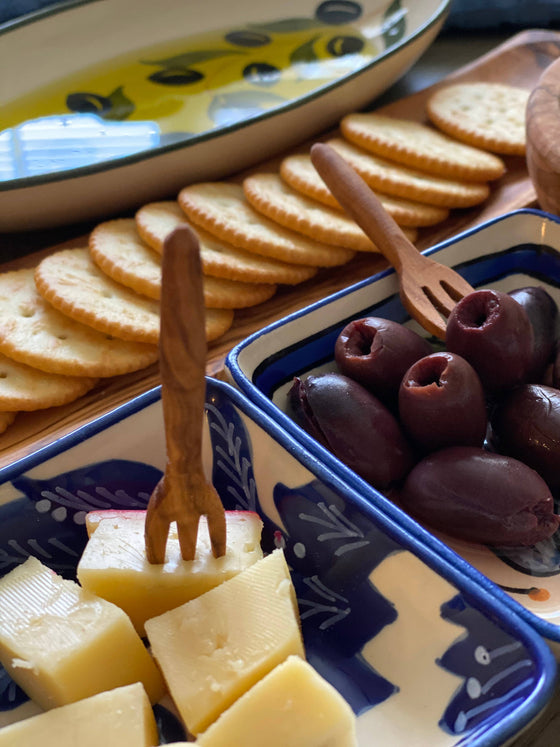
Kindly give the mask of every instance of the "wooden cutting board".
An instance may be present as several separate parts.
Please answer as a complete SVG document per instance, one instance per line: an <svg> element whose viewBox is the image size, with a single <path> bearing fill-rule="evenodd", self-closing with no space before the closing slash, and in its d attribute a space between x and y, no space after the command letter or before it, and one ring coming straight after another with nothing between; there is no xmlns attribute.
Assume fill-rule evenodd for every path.
<svg viewBox="0 0 560 747"><path fill-rule="evenodd" d="M72 404L35 413L20 413L15 422L0 438L0 468L35 451L159 384L158 366L154 366L138 372L104 381L96 389ZM451 81L480 80L512 84L532 89L545 68L560 55L560 31L528 30L514 36L503 44L429 88L385 106L378 111L404 118L425 121L424 104L433 91ZM237 311L232 328L220 340L209 346L207 371L209 375L220 376L226 355L236 343L268 324L371 275L387 266L383 258L373 255L360 255L345 266L322 271L310 281L294 287L282 287L272 299L256 307ZM440 225L421 231L416 245L422 250L483 222L515 209L536 205L536 195L528 175L524 158L506 158L507 172L493 187L491 195L483 206L474 209L453 211L450 217ZM64 246L85 246L87 235L25 256L2 265L0 269L4 270L35 266L42 257ZM257 170L275 170L280 158L260 165ZM310 143L302 143L300 150L307 150ZM331 138L332 131L324 135Z"/></svg>

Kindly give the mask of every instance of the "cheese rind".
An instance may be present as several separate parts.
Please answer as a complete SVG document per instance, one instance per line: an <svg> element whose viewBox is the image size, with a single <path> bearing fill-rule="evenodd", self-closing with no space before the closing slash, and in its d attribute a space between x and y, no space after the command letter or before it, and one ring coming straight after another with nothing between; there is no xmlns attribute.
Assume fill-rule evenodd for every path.
<svg viewBox="0 0 560 747"><path fill-rule="evenodd" d="M355 717L349 705L333 686L317 673L309 663L298 657L292 656L280 664L243 695L210 726L197 740L196 744L202 747L228 747L233 744L245 747L286 747L352 747L356 746Z"/></svg>
<svg viewBox="0 0 560 747"><path fill-rule="evenodd" d="M139 682L104 692L65 706L59 707L0 729L0 747L78 747L145 747L152 747L159 743L157 728L153 712L143 686Z"/></svg>
<svg viewBox="0 0 560 747"><path fill-rule="evenodd" d="M8 673L37 704L46 709L67 704L106 690L141 681L153 703L160 698L165 688L159 670L125 613L114 605L83 590L75 582L63 579L35 558L31 557L0 579L0 660Z"/></svg>
<svg viewBox="0 0 560 747"><path fill-rule="evenodd" d="M227 546L225 555L219 558L213 557L205 517L201 517L194 561L184 561L181 556L176 524L171 524L166 550L165 564L159 565L149 564L145 552L145 511L96 511L88 519L88 530L91 535L78 566L77 575L81 585L93 593L121 607L129 616L138 632L144 635L144 622L199 596L240 572L262 558L260 543L263 522L256 513L245 511L226 511Z"/></svg>
<svg viewBox="0 0 560 747"><path fill-rule="evenodd" d="M167 682L171 696L188 730L196 735L205 729L240 696L291 654L305 658L294 589L283 552L277 550L241 573L192 601L146 622L146 631L155 657Z"/></svg>

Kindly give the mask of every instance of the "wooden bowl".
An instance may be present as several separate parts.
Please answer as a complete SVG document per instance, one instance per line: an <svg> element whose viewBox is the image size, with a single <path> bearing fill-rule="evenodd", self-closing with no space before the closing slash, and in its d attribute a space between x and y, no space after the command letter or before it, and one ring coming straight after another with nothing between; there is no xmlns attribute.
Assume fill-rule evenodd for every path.
<svg viewBox="0 0 560 747"><path fill-rule="evenodd" d="M560 214L560 57L546 68L529 97L526 114L526 126L527 142L526 157L528 170L537 194L541 209L554 214Z"/></svg>

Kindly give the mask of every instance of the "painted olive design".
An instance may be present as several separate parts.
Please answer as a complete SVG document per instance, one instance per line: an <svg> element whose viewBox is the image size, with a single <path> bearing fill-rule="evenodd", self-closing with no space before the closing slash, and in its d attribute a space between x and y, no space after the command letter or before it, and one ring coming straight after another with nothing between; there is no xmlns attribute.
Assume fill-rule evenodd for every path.
<svg viewBox="0 0 560 747"><path fill-rule="evenodd" d="M340 35L334 37L329 40L326 46L328 52L334 57L341 57L350 54L355 54L361 52L364 46L364 40L355 36Z"/></svg>
<svg viewBox="0 0 560 747"><path fill-rule="evenodd" d="M271 37L266 33L258 31L245 29L228 32L225 36L225 40L232 44L239 46L252 48L264 46L271 42Z"/></svg>
<svg viewBox="0 0 560 747"><path fill-rule="evenodd" d="M171 86L176 86L189 85L197 82L203 79L204 75L198 71L192 69L178 68L165 68L148 76L149 80L155 83Z"/></svg>
<svg viewBox="0 0 560 747"><path fill-rule="evenodd" d="M66 99L67 106L70 111L78 113L94 113L103 116L110 112L112 105L110 98L87 92L76 92L68 95Z"/></svg>
<svg viewBox="0 0 560 747"><path fill-rule="evenodd" d="M315 13L315 17L320 21L329 25L340 25L356 21L362 14L362 8L359 3L348 0L326 0L317 7Z"/></svg>
<svg viewBox="0 0 560 747"><path fill-rule="evenodd" d="M243 76L246 81L253 84L262 85L273 85L281 78L281 71L276 67L267 63L261 62L252 62L243 69Z"/></svg>

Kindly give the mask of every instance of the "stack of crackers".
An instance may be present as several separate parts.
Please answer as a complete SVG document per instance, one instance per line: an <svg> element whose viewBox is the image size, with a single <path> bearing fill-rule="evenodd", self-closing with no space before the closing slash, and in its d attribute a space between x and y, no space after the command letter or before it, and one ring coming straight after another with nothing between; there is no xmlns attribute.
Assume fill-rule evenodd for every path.
<svg viewBox="0 0 560 747"><path fill-rule="evenodd" d="M161 254L165 237L178 225L187 221L196 230L200 241L206 310L206 338L210 342L222 336L233 324L235 309L251 307L272 298L279 285L295 285L311 279L322 268L332 268L349 262L357 252L377 252L376 246L344 212L317 174L307 153L288 154L274 171L252 173L242 180L191 184L180 191L177 200L149 203L132 217L101 222L90 234L87 246L56 251L34 267L0 274L0 433L8 427L19 411L31 411L69 403L95 387L99 380L140 370L158 361ZM340 134L326 141L351 164L378 195L386 209L413 241L418 229L445 221L450 211L482 204L506 168L501 155L523 155L525 146L525 109L529 91L499 84L463 83L440 88L428 101L425 113L430 125L369 113L352 113L341 119Z"/></svg>

